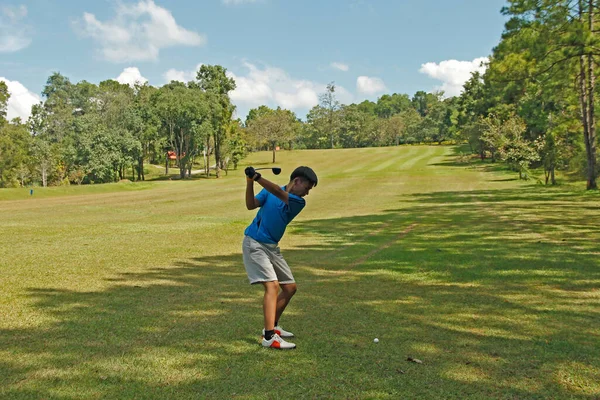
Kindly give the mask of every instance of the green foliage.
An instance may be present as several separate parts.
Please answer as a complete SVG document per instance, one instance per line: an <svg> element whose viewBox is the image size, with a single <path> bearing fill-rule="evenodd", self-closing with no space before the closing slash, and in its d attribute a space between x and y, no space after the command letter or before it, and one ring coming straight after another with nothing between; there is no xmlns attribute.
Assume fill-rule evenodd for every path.
<svg viewBox="0 0 600 400"><path fill-rule="evenodd" d="M158 118L161 122L163 135L168 138L169 147L175 151L181 178L185 178L191 169L194 159L200 152L200 148L214 130L215 112L209 103L210 94L202 90L196 85L186 85L175 81L160 88L153 96L153 102Z"/></svg>
<svg viewBox="0 0 600 400"><path fill-rule="evenodd" d="M217 65L201 65L193 82L172 82L157 89L147 84L132 87L110 80L97 85L84 81L74 84L66 77L57 72L49 77L43 91L44 102L34 106L27 127L33 139L21 153L28 155L22 163L6 162L10 177L20 176L22 184L60 185L67 179L70 183L112 182L133 175L132 179L144 180L144 162L164 163L168 174L167 151L175 151L180 178L189 177L197 157L203 154L206 173L216 166L216 176L232 162L235 168L248 151L260 149L304 149L394 146L403 144L465 142L483 159L491 155L493 161L505 161L525 176L528 168L544 167L550 177L556 170L576 172L598 167L589 163L589 147L580 135L580 96L572 77L579 72L577 58L568 51L580 45L590 49L595 36L586 32L575 13L553 8L545 2L541 5L544 15L530 14L534 3L527 1L510 1L504 12L511 16L501 41L492 54L486 74L473 73L459 97L443 99L443 93L384 94L374 102L366 100L358 104L341 105L336 97L336 86L332 81L319 97L319 103L309 111L304 123L288 110L273 110L265 105L250 110L243 126L232 118L235 109L228 95L237 86L224 67ZM524 122L524 131L518 134L505 134L509 127L500 126L514 117ZM5 110L8 92L0 86L0 110ZM563 31L558 28L568 15L573 24ZM502 123L497 126L489 123L491 115ZM1 117L0 124L9 124Z"/></svg>
<svg viewBox="0 0 600 400"><path fill-rule="evenodd" d="M247 128L251 122L251 121L256 119L273 111L272 109L264 105L262 105L257 108L250 109L245 121L245 125Z"/></svg>
<svg viewBox="0 0 600 400"><path fill-rule="evenodd" d="M408 143L441 143L455 136L458 110L452 101L443 100L440 93L417 92L412 99L406 94L383 95L375 102L365 100L359 104L341 105L337 99L335 82L330 82L319 98L319 104L309 111L304 123L287 110L273 110L264 105L249 111L243 127L231 118L235 109L228 95L237 86L224 67L217 65L201 65L195 79L187 84L175 81L158 88L145 84L132 87L112 80L103 81L96 85L86 81L73 83L58 71L49 76L43 91L44 102L33 106L27 126L33 139L24 152L30 154L24 167L10 164L11 176L17 176L17 169L24 182L45 186L62 185L68 180L72 184L112 182L129 177L134 180L144 180L144 162L164 163L167 175L171 162L167 160L167 151L174 151L180 178L188 177L198 156L203 154L206 173L216 165L216 176L232 162L235 167L250 149L274 149L278 146L283 149L386 146ZM0 110L5 110L8 93L5 89L1 104ZM277 127L268 133L263 126ZM278 114L271 118L264 118L269 113Z"/></svg>
<svg viewBox="0 0 600 400"><path fill-rule="evenodd" d="M408 95L404 94L399 94L395 93L391 95L383 95L378 99L374 110L373 110L376 115L381 118L389 118L402 112L408 109L412 106L411 101Z"/></svg>
<svg viewBox="0 0 600 400"><path fill-rule="evenodd" d="M0 81L0 126L4 123L6 123L7 108L9 97L10 99L10 94L8 91L8 87L4 81Z"/></svg>
<svg viewBox="0 0 600 400"><path fill-rule="evenodd" d="M234 90L236 86L234 79L227 76L227 69L219 65L202 65L197 73L197 84L201 90L205 91L209 95L209 99L208 103L211 110L211 115L210 122L212 126L211 130L214 146L214 150L216 165L216 173L217 179L220 175L220 171L224 166L225 155L223 150L226 145L228 128L230 124L235 108L229 97L229 92ZM209 129L204 129L205 133Z"/></svg>
<svg viewBox="0 0 600 400"><path fill-rule="evenodd" d="M233 165L234 169L237 169L238 163L248 155L248 144L246 140L245 130L241 125L241 121L237 120L231 122L223 152L228 155L229 160Z"/></svg>
<svg viewBox="0 0 600 400"><path fill-rule="evenodd" d="M272 151L273 158L271 162L275 163L276 157L276 149L278 145L281 146L297 137L300 127L300 123L294 113L288 110L278 109L263 113L251 121L247 129L248 133L254 138L257 143L267 145Z"/></svg>
<svg viewBox="0 0 600 400"><path fill-rule="evenodd" d="M329 137L330 148L334 148L339 134L340 126L340 104L335 95L336 86L333 81L326 86L326 91L319 96L320 106L323 110L320 121L314 121L316 124L321 125L321 130L325 132Z"/></svg>
<svg viewBox="0 0 600 400"><path fill-rule="evenodd" d="M17 121L13 123L8 123L0 124L0 187L9 187L24 186L29 181L30 173L28 168L30 155L29 151L31 139L26 126Z"/></svg>
<svg viewBox="0 0 600 400"><path fill-rule="evenodd" d="M533 143L525 138L526 126L524 122L520 117L512 116L504 120L493 115L482 119L480 123L482 127L481 141L485 144L485 149L490 151L492 155L492 162L497 157L501 160L506 162L514 170L519 172L519 179L529 179L529 170L532 163L541 160L538 152L539 146L535 143Z"/></svg>
<svg viewBox="0 0 600 400"><path fill-rule="evenodd" d="M555 169L573 167L576 163L568 161L580 157L576 150L584 148L587 161L581 168L588 176L587 189L595 189L597 175L594 171L595 167L597 137L595 129L596 109L595 66L600 36L596 27L596 18L600 8L596 1L576 1L568 0L554 1L510 0L502 12L509 17L501 42L494 50L488 70L485 75L485 97L494 113L498 116L503 105L511 105L526 124L525 138L537 142L543 165L547 172L547 182ZM580 134L576 140L572 133L579 130Z"/></svg>
<svg viewBox="0 0 600 400"><path fill-rule="evenodd" d="M306 125L302 136L306 148L330 148L329 133L327 129L328 113L327 109L319 105L315 105L308 113L306 117Z"/></svg>

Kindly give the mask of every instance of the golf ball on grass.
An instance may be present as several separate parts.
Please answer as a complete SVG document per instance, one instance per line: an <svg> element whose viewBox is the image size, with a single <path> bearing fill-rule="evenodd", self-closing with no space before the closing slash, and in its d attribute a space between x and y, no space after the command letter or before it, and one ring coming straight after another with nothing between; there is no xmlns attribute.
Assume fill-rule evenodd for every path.
<svg viewBox="0 0 600 400"><path fill-rule="evenodd" d="M378 343L379 341L378 337L377 339L376 337L374 340L374 343Z"/></svg>

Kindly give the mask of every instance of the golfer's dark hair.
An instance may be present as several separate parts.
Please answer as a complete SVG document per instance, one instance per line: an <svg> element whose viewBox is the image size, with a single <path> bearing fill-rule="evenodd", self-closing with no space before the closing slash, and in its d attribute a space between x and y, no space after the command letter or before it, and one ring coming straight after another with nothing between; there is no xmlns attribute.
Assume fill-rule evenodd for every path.
<svg viewBox="0 0 600 400"><path fill-rule="evenodd" d="M310 182L316 187L318 183L318 179L316 174L315 173L310 167L304 166L300 166L294 170L290 176L290 181L298 177L304 178Z"/></svg>

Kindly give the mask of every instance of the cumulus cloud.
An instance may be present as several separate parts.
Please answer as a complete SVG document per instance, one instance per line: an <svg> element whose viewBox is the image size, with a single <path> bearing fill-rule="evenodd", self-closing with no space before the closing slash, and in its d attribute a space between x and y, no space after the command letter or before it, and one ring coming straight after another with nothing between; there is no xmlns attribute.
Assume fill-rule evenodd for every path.
<svg viewBox="0 0 600 400"><path fill-rule="evenodd" d="M485 64L489 61L487 57L483 57L468 61L446 60L439 63L429 62L421 65L419 72L427 75L437 80L442 81L442 85L436 87L436 90L443 90L446 96L458 96L462 92L464 83L470 78L472 72L477 71L481 73L485 72L486 68Z"/></svg>
<svg viewBox="0 0 600 400"><path fill-rule="evenodd" d="M310 109L319 103L319 94L326 92L326 84L308 80L292 78L284 69L268 66L260 67L249 62L244 62L243 66L247 72L238 75L228 70L227 75L236 81L236 89L230 93L231 99L242 113L249 109L263 105L274 107L278 106L294 111ZM166 81L176 80L186 82L195 79L197 70L203 64L199 64L194 71L184 71L171 69L164 74ZM353 96L344 88L336 85L336 96L341 103L349 103L353 101Z"/></svg>
<svg viewBox="0 0 600 400"><path fill-rule="evenodd" d="M156 5L153 0L143 0L135 4L128 4L118 3L114 20L103 22L98 20L94 14L84 13L82 19L75 22L75 28L81 35L93 38L100 46L100 54L107 60L114 62L145 61L152 61L157 60L161 49L174 46L199 46L206 43L205 36L179 26L169 10Z"/></svg>
<svg viewBox="0 0 600 400"><path fill-rule="evenodd" d="M27 17L27 8L23 5L22 5L18 7L0 6L0 53L4 53L15 52L27 47L31 42L32 28L21 21Z"/></svg>
<svg viewBox="0 0 600 400"><path fill-rule="evenodd" d="M7 109L7 117L9 121L19 116L25 122L31 114L31 109L33 105L37 104L41 101L41 97L30 91L18 81L11 81L3 77L0 77L0 81L6 82L10 96Z"/></svg>
<svg viewBox="0 0 600 400"><path fill-rule="evenodd" d="M378 93L382 93L388 89L382 79L376 77L358 76L356 85L359 92L368 95L374 95Z"/></svg>
<svg viewBox="0 0 600 400"><path fill-rule="evenodd" d="M334 62L329 65L333 68L342 71L346 72L349 70L349 66L347 64L336 62Z"/></svg>
<svg viewBox="0 0 600 400"><path fill-rule="evenodd" d="M183 71L174 69L170 69L163 74L166 83L173 81L178 81L186 83L190 81L195 80L197 75L197 72L203 64L199 63L194 70L187 71Z"/></svg>
<svg viewBox="0 0 600 400"><path fill-rule="evenodd" d="M263 104L282 107L293 110L300 109L308 109L318 104L320 94L326 91L326 84L308 80L292 78L287 72L279 68L268 66L261 68L245 61L244 66L249 72L244 75L230 74L236 81L237 88L231 93L231 97L234 102L244 104L253 107ZM335 92L340 101L351 101L351 94L342 87L337 86Z"/></svg>
<svg viewBox="0 0 600 400"><path fill-rule="evenodd" d="M116 79L119 83L126 84L133 86L137 83L143 84L149 80L142 76L138 68L136 67L127 67L123 71Z"/></svg>

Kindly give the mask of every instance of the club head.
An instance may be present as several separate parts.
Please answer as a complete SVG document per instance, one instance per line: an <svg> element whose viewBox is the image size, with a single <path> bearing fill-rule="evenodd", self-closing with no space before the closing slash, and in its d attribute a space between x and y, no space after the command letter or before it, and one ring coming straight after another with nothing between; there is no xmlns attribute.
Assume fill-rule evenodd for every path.
<svg viewBox="0 0 600 400"><path fill-rule="evenodd" d="M273 174L278 175L281 173L281 168L277 167L273 167L271 168L257 168L254 170L265 170L269 169L271 170Z"/></svg>

